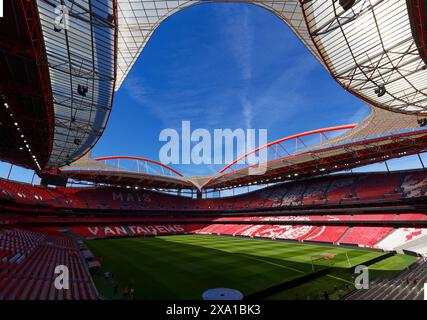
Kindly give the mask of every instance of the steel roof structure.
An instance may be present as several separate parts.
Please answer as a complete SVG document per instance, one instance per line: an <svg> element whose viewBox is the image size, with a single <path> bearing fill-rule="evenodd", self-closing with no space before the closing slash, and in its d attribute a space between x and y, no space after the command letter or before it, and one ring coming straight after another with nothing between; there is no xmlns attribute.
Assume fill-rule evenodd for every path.
<svg viewBox="0 0 427 320"><path fill-rule="evenodd" d="M256 149L238 158L212 176L196 177L185 176L173 169L155 161L143 158L119 156L107 157L95 159L83 158L70 166L63 168L55 173L79 181L88 181L98 184L105 184L124 187L142 187L172 189L218 189L293 180L311 176L320 175L347 170L368 164L381 162L427 151L427 128L404 133L387 135L334 145L317 147L307 147L300 138L320 134L321 140L327 132L347 129L355 126L349 125L339 127L320 129L283 138ZM256 165L251 165L244 161L240 164L240 160L245 159L255 153L259 154L262 149L267 149L267 154L274 155ZM290 140L300 143L306 147L296 151L287 150L283 143ZM120 166L120 161L125 161L126 159L135 161L133 168L126 166ZM155 173L150 171L147 167L147 162L162 168ZM117 162L108 164L104 160L117 160ZM260 170L261 174L255 174L256 170Z"/></svg>
<svg viewBox="0 0 427 320"><path fill-rule="evenodd" d="M419 130L407 133L387 135L382 137L364 139L360 141L346 143L335 146L322 148L309 151L272 160L265 163L265 173L259 176L251 174L249 170L258 166L253 167L249 166L245 168L234 168L230 165L204 183L203 187L216 188L222 188L230 186L237 187L241 185L250 185L272 181L279 181L300 179L302 177L307 177L343 171L369 164L381 162L427 151L427 130Z"/></svg>
<svg viewBox="0 0 427 320"><path fill-rule="evenodd" d="M302 8L303 14L318 53L332 76L347 90L371 105L398 112L427 114L427 79L426 64L418 47L411 26L406 1L398 0L386 1L382 0L356 1L353 7L347 10L339 5L339 1L306 1Z"/></svg>
<svg viewBox="0 0 427 320"><path fill-rule="evenodd" d="M270 11L290 27L296 35L342 87L372 107L372 113L356 127L337 138L321 142L313 149L298 154L298 161L307 155L303 163L308 163L311 156L329 158L329 149L346 153L348 147L358 145L363 140L362 149L372 150L380 146L370 144L377 138L389 141L383 145L391 145L402 138L399 133L393 138L384 134L418 127L418 117L427 117L427 4L421 0L265 0L219 0L215 1L191 0L18 0L5 3L8 28L15 28L18 35L15 39L6 33L1 35L1 65L10 70L0 77L0 99L4 107L0 113L0 132L17 142L18 149L0 145L2 160L22 165L40 173L70 165L89 152L104 131L111 109L115 90L119 88L158 26L170 16L193 5L209 2L242 2L254 4ZM178 178L179 183L202 187L221 187L226 185L246 183L241 170L234 170L232 174L204 177ZM404 138L416 143L409 143L416 151L424 150L418 132ZM271 172L282 171L287 166L282 162L283 168L276 167L277 163L268 168ZM398 152L410 152L405 144L397 147ZM20 74L12 74L15 67L20 69Z"/></svg>
<svg viewBox="0 0 427 320"><path fill-rule="evenodd" d="M21 166L38 170L46 165L49 159L53 134L54 115L51 100L50 83L43 43L43 38L37 32L38 23L34 6L21 6L20 1L9 1L4 4L4 17L0 19L0 147L1 160L10 162Z"/></svg>
<svg viewBox="0 0 427 320"><path fill-rule="evenodd" d="M51 172L54 174L60 173L61 175L78 180L109 183L123 186L128 184L134 186L138 185L161 188L184 189L201 189L209 184L211 180L226 173L231 168L246 168L252 163L248 160L251 155L257 155L259 164L262 165L281 158L301 153L304 149L309 148L303 137L309 137L313 141L317 135L320 142L329 140L327 134L331 132L339 132L356 128L355 124L339 126L319 129L305 132L289 136L269 143L261 147L242 155L219 171L213 176L204 177L194 176L185 176L176 170L160 162L145 158L129 156L110 156L92 159L90 154L83 157L69 166L63 167L57 172ZM262 150L266 152L259 152Z"/></svg>
<svg viewBox="0 0 427 320"><path fill-rule="evenodd" d="M91 149L103 132L106 125L111 108L115 81L115 10L114 1L107 0L63 1L63 8L58 7L59 2L50 0L38 0L37 4L42 33L44 38L51 83L55 120L52 150L47 168L56 167L65 163L70 163ZM58 24L57 18L64 19L63 25ZM68 21L66 16L60 17L61 11L68 15Z"/></svg>
<svg viewBox="0 0 427 320"><path fill-rule="evenodd" d="M408 113L427 114L427 77L425 56L425 42L420 43L424 49L420 50L417 33L411 26L406 0L369 0L341 1L352 4L347 7L336 0L329 1L275 0L267 1L249 0L244 2L251 3L269 10L289 26L312 53L322 63L341 86L370 105L394 111ZM208 1L154 1L118 0L119 29L118 70L116 89L118 89L155 30L168 17L189 6ZM411 11L416 17L423 9L421 1L407 1L412 4ZM425 36L420 32L420 38L425 40Z"/></svg>

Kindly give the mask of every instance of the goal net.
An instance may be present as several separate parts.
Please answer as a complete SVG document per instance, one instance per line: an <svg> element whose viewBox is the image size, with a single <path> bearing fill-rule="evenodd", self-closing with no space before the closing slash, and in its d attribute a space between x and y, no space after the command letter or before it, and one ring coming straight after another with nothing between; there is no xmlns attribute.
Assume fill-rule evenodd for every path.
<svg viewBox="0 0 427 320"><path fill-rule="evenodd" d="M335 264L337 255L336 253L323 253L321 254L311 255L311 262L313 271L315 271L317 265L319 267L332 266Z"/></svg>
<svg viewBox="0 0 427 320"><path fill-rule="evenodd" d="M349 268L352 266L348 254L348 252L340 253L331 253L325 252L323 253L314 255L310 255L313 272L314 272L316 266L321 268L324 267L330 267L336 265L334 264L338 264L340 267Z"/></svg>

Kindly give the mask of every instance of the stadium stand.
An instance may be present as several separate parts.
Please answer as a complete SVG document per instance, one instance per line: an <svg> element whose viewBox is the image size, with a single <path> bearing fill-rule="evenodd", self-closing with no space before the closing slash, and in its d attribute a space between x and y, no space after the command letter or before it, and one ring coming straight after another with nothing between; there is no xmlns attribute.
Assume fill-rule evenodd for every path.
<svg viewBox="0 0 427 320"><path fill-rule="evenodd" d="M424 196L426 194L427 178L427 173L425 172L417 172L415 173L410 173L404 176L403 182L402 182L401 186L404 197L408 198Z"/></svg>
<svg viewBox="0 0 427 320"><path fill-rule="evenodd" d="M331 226L319 226L317 229L305 238L304 237L304 241L326 242L329 243L337 243L342 237L349 229L349 227Z"/></svg>
<svg viewBox="0 0 427 320"><path fill-rule="evenodd" d="M364 246L374 247L376 243L377 243L390 233L394 229L392 228L370 227L353 227L338 241L342 244L356 244Z"/></svg>
<svg viewBox="0 0 427 320"><path fill-rule="evenodd" d="M394 220L400 221L400 220L404 221L413 220L425 220L427 219L427 215L426 214L408 213L399 213L401 214L397 214L394 218Z"/></svg>
<svg viewBox="0 0 427 320"><path fill-rule="evenodd" d="M133 190L124 188L46 188L0 179L0 201L10 201L18 204L60 208L88 209L97 210L127 210L131 211L156 210L190 210L219 211L285 207L296 207L328 204L329 205L337 205L349 203L374 202L419 198L425 196L427 175L423 170L415 172L399 172L388 174L368 174L338 175L327 178L322 178L286 183L242 195L217 199L203 199L199 200L182 197L146 190Z"/></svg>
<svg viewBox="0 0 427 320"><path fill-rule="evenodd" d="M65 300L98 298L88 270L89 264L77 243L79 239L90 239L124 237L139 237L180 234L211 234L315 243L359 246L389 251L427 253L427 228L405 227L395 227L390 223L427 221L426 213L403 201L407 199L422 204L425 200L425 177L413 172L396 172L386 176L382 174L346 174L284 183L237 196L214 199L194 199L146 190L136 190L125 188L62 188L48 188L0 179L0 226L4 226L0 233L0 299L47 299ZM53 267L62 263L72 266L70 272L72 288L64 294L53 289ZM357 222L381 224L376 226L352 225Z"/></svg>
<svg viewBox="0 0 427 320"><path fill-rule="evenodd" d="M351 215L350 220L357 221L367 221L371 220L382 221L387 221L395 219L396 215L394 214L364 214L362 215Z"/></svg>
<svg viewBox="0 0 427 320"><path fill-rule="evenodd" d="M305 191L303 197L303 204L306 205L321 204L325 202L327 197L326 196L326 192L329 185L329 181L325 180L327 181L320 181L309 185Z"/></svg>
<svg viewBox="0 0 427 320"><path fill-rule="evenodd" d="M282 207L291 206L296 206L301 205L303 197L304 192L306 188L306 185L301 183L297 183L292 185L291 185L288 191L285 196L282 200L281 205Z"/></svg>
<svg viewBox="0 0 427 320"><path fill-rule="evenodd" d="M60 235L45 228L45 233L33 231L14 229L0 230L0 247L1 251L0 274L0 299L25 300L88 300L97 299L97 292L93 285L88 269L79 253L77 245L73 239L65 235ZM55 290L54 283L54 267L65 264L70 267L69 273L70 281L70 290Z"/></svg>
<svg viewBox="0 0 427 320"><path fill-rule="evenodd" d="M198 200L145 190L135 190L123 188L47 188L0 179L0 205L3 209L0 219L3 228L0 232L0 299L31 299L54 300L97 299L98 295L94 286L88 269L90 264L77 244L78 239L91 239L125 237L140 237L181 234L210 234L304 242L367 247L385 251L412 252L420 255L427 252L427 228L407 228L388 226L387 223L427 221L426 213L401 204L406 199L423 203L425 180L412 172L390 173L390 179L381 174L340 175L280 184L246 194L226 198ZM71 290L63 292L53 289L53 267L62 263L70 265ZM420 291L413 286L403 285L405 296L391 292L388 299L419 298ZM376 226L351 225L357 222L385 224ZM328 225L328 223L340 223L343 225ZM270 213L273 209L278 210L276 214ZM387 206L380 205L387 200Z"/></svg>
<svg viewBox="0 0 427 320"><path fill-rule="evenodd" d="M0 201L10 201L18 204L60 208L66 208L100 210L127 210L131 211L156 210L188 210L219 211L285 207L297 207L327 204L329 205L350 203L359 203L364 201L379 202L388 200L411 199L425 196L427 175L424 171L417 172L382 174L376 174L340 175L297 182L286 183L242 195L218 199L206 199L196 200L185 197L180 197L147 190L134 190L119 188L46 188L0 179Z"/></svg>
<svg viewBox="0 0 427 320"><path fill-rule="evenodd" d="M427 235L427 229L421 228L397 228L386 237L377 244L377 246L385 250L394 250L402 246L407 243Z"/></svg>
<svg viewBox="0 0 427 320"><path fill-rule="evenodd" d="M360 177L357 183L356 193L359 200L377 200L388 196L399 195L400 191L399 183L402 177L398 174L389 175L381 174L373 174Z"/></svg>
<svg viewBox="0 0 427 320"><path fill-rule="evenodd" d="M355 178L353 177L349 177L341 179L336 179L332 181L328 189L327 196L328 203L339 203L346 199L353 199L353 187L355 182Z"/></svg>
<svg viewBox="0 0 427 320"><path fill-rule="evenodd" d="M427 260L419 259L417 263L404 271L391 280L385 279L381 279L370 284L370 288L366 290L355 290L344 298L348 300L423 300L424 289L423 287L427 280Z"/></svg>

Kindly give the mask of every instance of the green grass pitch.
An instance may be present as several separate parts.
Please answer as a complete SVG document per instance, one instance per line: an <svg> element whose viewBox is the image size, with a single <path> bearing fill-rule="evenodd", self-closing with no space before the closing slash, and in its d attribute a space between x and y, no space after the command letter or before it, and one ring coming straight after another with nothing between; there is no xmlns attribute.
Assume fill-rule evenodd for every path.
<svg viewBox="0 0 427 320"><path fill-rule="evenodd" d="M202 235L183 235L151 238L130 238L86 241L95 256L102 259L102 267L95 276L95 282L101 294L107 299L121 299L121 289L118 295L113 296L111 281L105 281L102 274L106 271L113 272L115 280L120 288L129 287L135 290L135 299L200 299L204 291L211 288L223 287L236 289L247 295L312 273L312 260L314 256L324 254L337 254L331 261L314 259L315 271L328 267L334 268L331 273L297 287L276 294L266 299L291 299L304 296L314 297L325 290L330 292L336 287L352 284L349 261L352 267L384 254L371 251L283 242L259 239L250 239ZM413 263L414 257L399 255L385 260L370 267L375 270L375 276L389 276Z"/></svg>

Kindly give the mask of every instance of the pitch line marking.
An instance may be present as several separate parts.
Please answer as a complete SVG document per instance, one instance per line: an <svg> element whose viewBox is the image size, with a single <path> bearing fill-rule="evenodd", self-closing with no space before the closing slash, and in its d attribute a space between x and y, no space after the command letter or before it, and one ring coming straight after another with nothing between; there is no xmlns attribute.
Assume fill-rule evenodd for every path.
<svg viewBox="0 0 427 320"><path fill-rule="evenodd" d="M327 277L336 278L334 279L340 280L347 283L352 284L353 284L353 283L345 279L331 275L327 275Z"/></svg>
<svg viewBox="0 0 427 320"><path fill-rule="evenodd" d="M261 259L252 257L250 256L245 255L247 258L255 260L266 263L277 266L283 268L295 271L301 273L306 273L302 271L294 268L282 265L276 263Z"/></svg>
<svg viewBox="0 0 427 320"><path fill-rule="evenodd" d="M424 300L427 300L427 283L424 283Z"/></svg>

